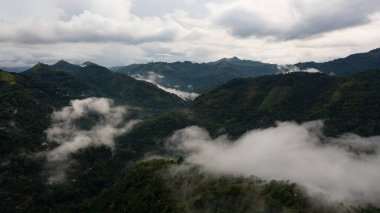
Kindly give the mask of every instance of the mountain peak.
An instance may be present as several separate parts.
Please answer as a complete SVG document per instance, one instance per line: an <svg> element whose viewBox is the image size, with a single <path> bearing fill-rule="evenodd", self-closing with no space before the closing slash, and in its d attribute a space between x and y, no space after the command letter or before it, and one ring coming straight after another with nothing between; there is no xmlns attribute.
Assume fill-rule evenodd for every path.
<svg viewBox="0 0 380 213"><path fill-rule="evenodd" d="M32 67L32 69L36 69L47 68L51 67L49 65L41 62L38 62L37 64Z"/></svg>
<svg viewBox="0 0 380 213"><path fill-rule="evenodd" d="M62 59L61 60L54 64L53 66L61 66L68 65L72 65L72 64Z"/></svg>
<svg viewBox="0 0 380 213"><path fill-rule="evenodd" d="M82 67L93 66L99 66L99 65L94 63L90 61L87 61L81 64Z"/></svg>
<svg viewBox="0 0 380 213"><path fill-rule="evenodd" d="M53 66L52 68L50 65L39 62L31 68L23 72L29 73L27 72L48 72L52 70L53 70Z"/></svg>
<svg viewBox="0 0 380 213"><path fill-rule="evenodd" d="M75 65L63 60L61 60L56 63L57 64L52 65L52 67L62 71L69 72L75 72L80 70L82 68L79 66Z"/></svg>
<svg viewBox="0 0 380 213"><path fill-rule="evenodd" d="M231 58L223 58L217 61L218 62L237 62L242 60L236 56L235 56Z"/></svg>

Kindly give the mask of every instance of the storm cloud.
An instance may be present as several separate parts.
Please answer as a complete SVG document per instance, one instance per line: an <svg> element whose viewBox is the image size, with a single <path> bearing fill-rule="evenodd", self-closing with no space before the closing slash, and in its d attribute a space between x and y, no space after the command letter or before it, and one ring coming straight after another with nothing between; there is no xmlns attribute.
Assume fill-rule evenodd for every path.
<svg viewBox="0 0 380 213"><path fill-rule="evenodd" d="M227 4L216 4L212 6L216 12L214 16L216 23L229 29L232 34L239 37L243 37L256 36L260 37L267 36L285 40L300 39L336 30L353 27L371 22L371 16L380 10L380 2L356 0L344 1L337 0L331 1L318 1L314 0L300 1L285 0L280 2L272 0L256 0L254 4L248 4L252 1L244 0L240 0L235 3Z"/></svg>
<svg viewBox="0 0 380 213"><path fill-rule="evenodd" d="M324 125L320 120L301 124L291 122L283 122L272 128L252 130L248 132L235 141L229 141L225 135L215 139L211 138L207 131L195 126L186 128L175 133L168 142L173 148L189 153L186 158L186 162L202 166L205 170L213 172L247 176L254 175L267 180L289 180L304 186L311 195L323 198L328 201L339 202L347 202L355 204L369 203L378 206L380 201L380 186L379 182L380 176L380 136L365 138L352 134L348 134L335 138L329 138L320 133Z"/></svg>

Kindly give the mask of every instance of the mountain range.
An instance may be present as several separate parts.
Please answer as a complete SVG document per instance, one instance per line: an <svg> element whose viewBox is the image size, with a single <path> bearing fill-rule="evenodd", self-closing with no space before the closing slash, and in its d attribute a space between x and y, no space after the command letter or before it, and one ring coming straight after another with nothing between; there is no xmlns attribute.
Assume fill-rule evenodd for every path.
<svg viewBox="0 0 380 213"><path fill-rule="evenodd" d="M365 142L366 138L380 135L380 80L379 49L362 54L358 54L324 63L311 62L296 64L299 72L281 71L277 65L232 58L204 64L188 62L164 63L153 63L109 69L90 62L78 66L62 60L50 66L40 63L21 73L0 71L0 212L257 212L380 212L379 206L370 201L356 205L342 202L336 205L313 198L302 185L287 179L273 180L260 177L228 174L221 174L191 163L191 153L173 148L182 145L172 137L186 140L195 136L200 136L193 144L202 139L211 142L220 140L232 142L253 132L259 132L264 129L276 129L277 122L293 122L300 123L318 120L325 123L324 127L316 137L324 143L347 132L364 138L361 146L345 145L348 155L356 160L377 155L376 145L370 146ZM118 106L125 106L128 113L121 119L125 121L137 120L131 130L114 135L112 146L105 144L83 147L77 150L72 149L63 161L64 165L52 165L66 171L65 181L57 183L48 181L47 153L71 142L72 148L75 141L67 141L70 133L63 133L63 141L56 142L49 140L49 133L59 127L78 135L99 130L103 125L107 131L119 117L104 117L96 114L98 105L85 117L70 126L65 125L74 120L69 115L74 100L88 100L88 98L106 98ZM170 88L187 91L203 93L194 100L184 100L161 89L155 83ZM365 172L369 166L359 167L366 161L361 161L351 168ZM60 111L65 122L59 123L53 118ZM122 124L116 123L110 132L124 128ZM194 130L194 126L208 132L209 136ZM318 73L301 72L308 69L318 69ZM134 79L150 78L153 83ZM188 127L188 135L180 131ZM201 147L213 147L214 142ZM244 158L236 156L229 160ZM229 148L226 143L222 150ZM308 159L298 159L302 163ZM113 111L119 112L116 106Z"/></svg>
<svg viewBox="0 0 380 213"><path fill-rule="evenodd" d="M224 58L215 62L205 63L193 63L188 61L182 62L167 63L163 62L155 62L144 64L134 64L127 66L116 67L110 68L114 71L124 73L142 79L154 79L155 82L165 87L172 88L176 88L183 91L202 93L235 78L239 78L253 77L265 75L270 75L280 73L298 71L311 71L324 73L329 75L348 76L352 74L363 70L380 68L380 49L375 49L365 53L354 54L347 57L322 63L312 62L298 63L294 65L280 65L264 63L256 61L242 60L236 57L230 58Z"/></svg>

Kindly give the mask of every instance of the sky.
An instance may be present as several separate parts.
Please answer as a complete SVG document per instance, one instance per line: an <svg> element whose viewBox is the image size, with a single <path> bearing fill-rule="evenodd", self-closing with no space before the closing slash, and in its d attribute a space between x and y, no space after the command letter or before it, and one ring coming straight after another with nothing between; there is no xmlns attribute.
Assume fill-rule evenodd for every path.
<svg viewBox="0 0 380 213"><path fill-rule="evenodd" d="M203 62L214 61L224 57L236 56L246 59L281 64L291 64L303 61L325 61L355 53L364 52L380 47L380 1L376 0L241 0L78 0L0 0L0 66L28 66L38 62L53 63L61 59L74 63L90 61L106 66L114 66L155 61L188 61Z"/></svg>

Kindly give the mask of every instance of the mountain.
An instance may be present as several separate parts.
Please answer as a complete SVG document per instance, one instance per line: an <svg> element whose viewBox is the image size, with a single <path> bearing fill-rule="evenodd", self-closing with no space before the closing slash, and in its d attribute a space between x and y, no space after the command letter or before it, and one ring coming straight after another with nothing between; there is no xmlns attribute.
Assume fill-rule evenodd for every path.
<svg viewBox="0 0 380 213"><path fill-rule="evenodd" d="M313 69L329 75L346 76L362 71L372 69L380 69L380 49L375 49L367 53L354 54L344 58L322 63L312 62L299 63L292 65L279 66L275 64L262 63L257 61L243 60L236 57L230 58L224 58L214 62L206 63L179 62L169 63L159 62L143 64L134 64L127 66L117 67L113 67L112 70L126 74L139 79L146 79L157 83L168 88L175 88L183 91L203 93L227 82L235 78L243 78L260 76L292 71L306 71Z"/></svg>
<svg viewBox="0 0 380 213"><path fill-rule="evenodd" d="M289 181L271 181L252 176L248 177L215 174L183 160L189 153L169 149L166 142L174 131L195 125L207 129L213 139L226 133L231 140L253 129L270 127L277 121L306 121L322 119L326 122L325 134L335 136L347 132L368 136L380 135L380 70L370 70L343 77L326 75L322 73L293 73L234 79L207 92L191 103L186 103L148 83L140 81L92 63L88 63L78 66L61 61L52 66L40 64L23 73L0 72L0 201L0 212L7 212L219 212L245 212L250 210L258 212L340 212L379 212L379 208L363 205L356 207L344 204L333 206L313 200L303 187ZM128 133L116 137L114 149L104 146L84 148L70 154L66 183L52 184L46 181L46 152L59 144L47 144L45 130L51 125L51 112L67 105L69 101L93 96L113 98L118 103L134 104L144 109L157 107L155 112L146 117ZM252 68L254 62L232 58L213 63L229 66L233 63L239 63ZM149 160L152 156L162 156L162 160ZM79 121L85 124L93 118L89 117ZM136 98L135 102L130 102L130 98Z"/></svg>
<svg viewBox="0 0 380 213"><path fill-rule="evenodd" d="M215 62L207 63L178 62L170 63L159 62L144 64L135 64L123 67L116 67L112 68L114 71L124 73L138 78L153 79L159 84L165 87L172 88L176 88L183 91L195 92L203 92L222 84L234 78L241 77L253 77L255 76L273 74L277 72L277 65L245 60L235 57L228 59L225 58Z"/></svg>
<svg viewBox="0 0 380 213"><path fill-rule="evenodd" d="M61 61L57 65L77 70L62 71L52 66L39 63L30 69L22 73L13 73L0 71L0 160L1 164L0 181L0 199L5 202L0 203L0 212L29 211L57 211L57 206L51 209L52 200L65 209L98 192L111 183L114 179L122 174L127 164L139 156L132 149L120 147L115 154L109 149L103 146L81 150L70 157L77 159L74 167L70 173L78 181L77 184L69 184L62 186L50 186L46 184L45 152L57 146L57 144L47 142L45 131L51 124L51 116L52 112L69 104L71 100L93 97L105 97L114 99L116 104L128 104L139 108L128 107L129 117L142 117L181 108L187 105L177 96L164 92L152 84L138 81L123 74L113 72L97 65L89 65L81 69ZM89 116L79 121L78 125L85 126L89 123L96 123L97 117ZM73 198L79 196L80 200ZM87 169L91 167L91 172Z"/></svg>
<svg viewBox="0 0 380 213"><path fill-rule="evenodd" d="M106 68L90 62L86 62L82 66L74 65L64 61L60 61L50 67L68 73L78 78L95 87L104 93L106 97L114 99L118 102L138 107L148 108L152 110L169 109L173 109L185 106L186 103L181 99L175 95L165 92L154 85L146 82L138 81L133 78L121 73L116 73ZM25 73L30 73L30 71L26 71Z"/></svg>
<svg viewBox="0 0 380 213"><path fill-rule="evenodd" d="M211 135L215 137L226 134L235 139L251 129L266 128L275 125L277 121L291 121L304 122L321 119L325 121L325 133L330 136L334 136L349 132L367 136L380 135L380 113L377 108L380 103L380 70L372 70L358 73L349 77L331 76L319 73L295 73L265 76L243 79L235 79L197 98L188 109L170 113L150 118L138 125L128 134L120 137L120 143L124 145L124 141L136 141L125 145L134 150L141 152L152 152L158 154L166 151L163 145L166 139L175 131L186 127L195 125L203 127L209 131Z"/></svg>
<svg viewBox="0 0 380 213"><path fill-rule="evenodd" d="M341 76L348 76L354 73L359 72L364 70L375 69L380 68L380 48L369 51L369 52L365 53L360 53L351 55L345 58L336 59L331 61L321 63L313 62L309 62L294 64L301 69L315 68L322 72L327 74L331 74Z"/></svg>
<svg viewBox="0 0 380 213"><path fill-rule="evenodd" d="M335 135L350 132L368 136L380 134L380 112L377 108L380 104L380 70L373 70L358 73L349 77L329 76L325 74L301 73L284 74L243 79L235 79L200 97L193 102L192 109L207 129L211 129L215 134L227 133L237 136L250 129L267 127L271 126L277 121L287 121L292 120L300 122L319 119L326 120L328 134Z"/></svg>
<svg viewBox="0 0 380 213"><path fill-rule="evenodd" d="M76 99L84 99L90 97L104 97L114 99L117 104L126 104L131 106L138 107L137 113L142 116L178 109L187 105L184 101L176 96L165 92L153 85L145 82L138 81L126 75L113 72L97 65L90 65L87 67L78 69L78 67L61 61L55 65L51 66L40 63L25 72L19 73L13 73L0 71L0 133L2 153L11 153L19 149L24 149L32 151L36 146L38 150L44 140L44 132L50 124L50 115L54 109L58 109L69 104L70 101ZM70 68L70 71L65 72L55 68L59 66Z"/></svg>
<svg viewBox="0 0 380 213"><path fill-rule="evenodd" d="M39 70L39 77L34 77L29 74L19 74L0 71L0 124L1 150L2 154L11 153L16 149L33 151L35 147L40 148L43 140L43 131L50 125L50 113L55 109L67 105L71 99L81 99L85 97L102 96L102 92L78 79L75 77L62 72L52 70L47 65L39 64L33 68ZM53 80L58 84L51 84ZM41 81L45 77L47 78Z"/></svg>

